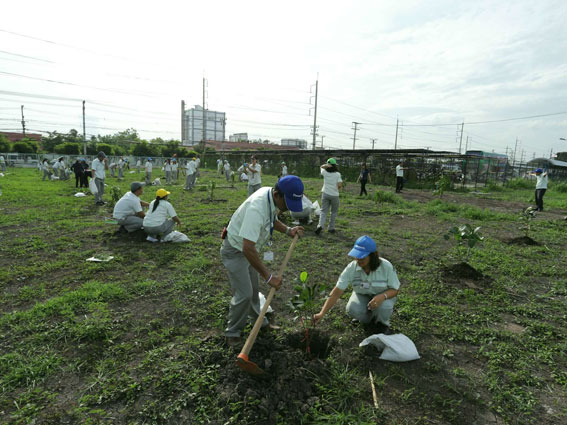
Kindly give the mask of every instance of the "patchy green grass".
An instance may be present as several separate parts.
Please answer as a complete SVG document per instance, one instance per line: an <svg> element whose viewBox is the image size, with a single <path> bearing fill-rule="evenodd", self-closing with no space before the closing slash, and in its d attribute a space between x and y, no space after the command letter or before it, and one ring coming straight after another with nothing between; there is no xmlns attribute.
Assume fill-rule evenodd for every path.
<svg viewBox="0 0 567 425"><path fill-rule="evenodd" d="M567 422L567 345L566 341L567 259L567 193L560 184L551 185L545 197L546 211L534 218L530 235L538 245L513 243L522 234L518 214L533 201L533 183L513 182L498 191L490 185L482 193L447 191L440 200L429 191L408 189L398 196L391 187L368 185L369 197L358 197L358 186L350 183L342 194L336 233L314 236L315 224L308 226L290 261L284 286L272 301L281 330L276 336L260 334L250 356L256 360L271 352L286 365L260 382L239 371L233 362L237 354L224 345L222 336L231 292L219 257L220 231L248 193L242 182L230 189L222 177L206 169L196 183L206 189L184 192L181 184L167 188L191 244L150 244L141 237L113 235L117 227L103 222L113 214L109 207L95 207L93 197L76 198L72 182L42 182L36 171L13 169L0 182L0 374L0 422L8 424L55 423L114 424L236 424L240 423L323 424L558 424ZM302 330L287 305L294 292L292 282L305 270L314 281L332 286L349 260L346 256L355 239L364 233L375 238L380 254L394 263L403 284L392 320L392 329L413 339L422 357L416 362L396 364L379 360L374 351L357 348L367 334L362 327L353 326L344 312L349 290L317 328L332 341L329 356L312 360L290 342ZM483 277L476 280L455 277L446 272L459 261L457 248L442 237L450 227L466 223L481 227L485 240L474 249L468 262ZM277 270L290 241L278 233L273 247L277 257L271 269ZM109 178L106 199L110 201L110 188L116 186L124 193L138 174L127 174L124 182ZM312 201L319 199L322 179L305 179L306 193ZM373 406L368 371L374 374L379 408ZM113 255L109 263L85 262L92 255ZM215 182L214 202L206 202L210 182ZM151 201L154 190L147 187L142 199ZM277 178L264 175L264 184L273 185Z"/></svg>

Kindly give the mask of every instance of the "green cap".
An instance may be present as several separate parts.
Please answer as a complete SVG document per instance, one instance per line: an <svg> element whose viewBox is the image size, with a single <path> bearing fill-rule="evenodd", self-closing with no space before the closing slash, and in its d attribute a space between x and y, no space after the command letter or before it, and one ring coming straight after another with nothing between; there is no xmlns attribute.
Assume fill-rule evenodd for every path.
<svg viewBox="0 0 567 425"><path fill-rule="evenodd" d="M327 161L327 163L334 165L338 164L337 163L335 159L333 158L329 158Z"/></svg>

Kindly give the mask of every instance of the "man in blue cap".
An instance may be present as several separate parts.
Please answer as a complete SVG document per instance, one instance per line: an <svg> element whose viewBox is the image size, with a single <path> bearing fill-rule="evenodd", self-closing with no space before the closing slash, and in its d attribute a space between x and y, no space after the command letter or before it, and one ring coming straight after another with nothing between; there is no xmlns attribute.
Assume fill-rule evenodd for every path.
<svg viewBox="0 0 567 425"><path fill-rule="evenodd" d="M226 230L223 234L223 241L220 252L222 261L227 270L231 289L233 295L230 302L228 323L225 334L229 346L236 347L241 344L241 333L250 317L255 320L261 311L259 299L259 274L267 285L279 289L282 284L282 277L275 274L260 258L259 253L265 244L271 245L272 235L274 230L293 237L297 234L302 237L304 229L300 226L290 228L277 219L278 210L282 212L289 210L293 212L302 212L303 183L297 176L289 175L280 179L274 187L262 187L247 198L234 213ZM269 251L264 253L264 261L273 261L273 253ZM264 319L264 327L277 328Z"/></svg>
<svg viewBox="0 0 567 425"><path fill-rule="evenodd" d="M547 171L545 173L541 168L537 168L534 172L530 173L530 175L535 175L536 179L535 200L538 211L543 211L543 198L545 193L547 189L548 182L548 178Z"/></svg>
<svg viewBox="0 0 567 425"><path fill-rule="evenodd" d="M316 325L335 304L350 284L354 288L346 307L346 312L353 320L366 324L373 322L380 323L387 328L390 324L390 320L400 287L400 283L393 265L386 259L379 257L375 242L367 235L359 237L348 255L355 259L344 269L330 295L325 302L320 312L313 316Z"/></svg>

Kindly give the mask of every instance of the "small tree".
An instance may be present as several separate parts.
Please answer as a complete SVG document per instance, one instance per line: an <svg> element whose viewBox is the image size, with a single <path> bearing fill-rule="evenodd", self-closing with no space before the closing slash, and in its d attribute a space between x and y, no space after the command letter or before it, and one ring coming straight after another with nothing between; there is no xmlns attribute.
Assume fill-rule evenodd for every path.
<svg viewBox="0 0 567 425"><path fill-rule="evenodd" d="M210 190L209 199L211 201L213 201L214 191L214 190L216 187L216 183L215 181L211 181L210 183L209 181L209 192Z"/></svg>
<svg viewBox="0 0 567 425"><path fill-rule="evenodd" d="M453 186L450 176L446 175L442 175L439 180L435 183L436 188L433 193L435 195L439 195L440 198L442 198L445 191L450 190Z"/></svg>
<svg viewBox="0 0 567 425"><path fill-rule="evenodd" d="M313 324L313 316L316 312L317 305L317 297L323 296L326 292L327 288L325 284L315 283L308 283L308 273L304 271L300 273L299 282L294 288L296 294L290 299L289 304L292 311L299 314L294 320L299 318L305 335L304 340L306 343L306 352L311 354L309 330L309 320L311 320L311 324Z"/></svg>
<svg viewBox="0 0 567 425"><path fill-rule="evenodd" d="M531 230L531 227L533 219L536 218L537 212L537 208L532 207L530 206L521 212L520 216L520 220L523 224L519 229L523 230L526 237L529 237L529 234Z"/></svg>
<svg viewBox="0 0 567 425"><path fill-rule="evenodd" d="M0 152L5 153L7 153L11 151L11 145L9 141L5 136L1 135L0 136Z"/></svg>
<svg viewBox="0 0 567 425"><path fill-rule="evenodd" d="M111 204L108 206L113 207L119 201L122 195L122 191L120 187L116 186L113 186L110 191L111 197Z"/></svg>
<svg viewBox="0 0 567 425"><path fill-rule="evenodd" d="M465 224L458 227L455 226L449 229L448 233L444 237L447 241L453 236L458 245L458 251L461 257L461 260L466 263L470 258L472 250L478 242L484 241L484 237L479 234L480 227L472 228L471 224Z"/></svg>

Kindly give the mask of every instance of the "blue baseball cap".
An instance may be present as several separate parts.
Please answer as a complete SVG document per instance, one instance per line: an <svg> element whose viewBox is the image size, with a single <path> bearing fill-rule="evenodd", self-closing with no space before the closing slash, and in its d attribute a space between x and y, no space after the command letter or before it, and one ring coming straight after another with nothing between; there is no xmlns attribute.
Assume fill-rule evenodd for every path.
<svg viewBox="0 0 567 425"><path fill-rule="evenodd" d="M150 157L148 157L147 160L150 161L153 159Z"/></svg>
<svg viewBox="0 0 567 425"><path fill-rule="evenodd" d="M355 243L353 248L348 254L349 256L354 257L358 259L362 259L366 257L370 254L376 251L376 244L373 239L365 235L358 238Z"/></svg>
<svg viewBox="0 0 567 425"><path fill-rule="evenodd" d="M283 177L277 182L276 187L280 193L284 194L285 199L287 207L291 212L302 212L303 208L302 203L303 194L304 190L304 186L300 178L296 176L292 175L288 175Z"/></svg>
<svg viewBox="0 0 567 425"><path fill-rule="evenodd" d="M537 168L535 171L535 173L541 173L544 171L540 168Z"/></svg>

